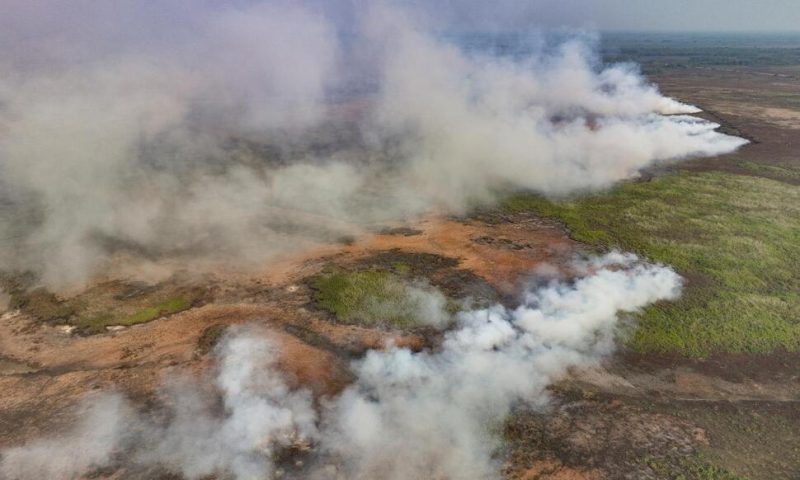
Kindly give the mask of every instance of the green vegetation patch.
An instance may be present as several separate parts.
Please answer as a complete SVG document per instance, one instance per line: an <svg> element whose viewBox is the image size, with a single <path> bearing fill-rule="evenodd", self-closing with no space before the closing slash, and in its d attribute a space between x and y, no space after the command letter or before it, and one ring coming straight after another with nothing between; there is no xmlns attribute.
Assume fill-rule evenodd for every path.
<svg viewBox="0 0 800 480"><path fill-rule="evenodd" d="M84 333L98 333L104 331L106 326L130 326L145 323L164 316L180 312L189 309L192 305L191 299L183 297L178 297L165 300L150 306L145 307L131 314L124 314L123 312L107 313L102 313L98 315L80 315L71 322L76 326Z"/></svg>
<svg viewBox="0 0 800 480"><path fill-rule="evenodd" d="M408 328L426 324L437 324L446 322L447 299L437 291L411 285L399 276L391 272L379 270L353 272L341 271L325 273L313 278L310 283L314 293L314 301L321 308L330 312L341 322L370 326L376 326L396 328Z"/></svg>
<svg viewBox="0 0 800 480"><path fill-rule="evenodd" d="M147 307L123 319L121 325L131 325L148 322L161 316L172 314L188 309L191 305L191 301L187 298L179 297L169 299L150 307Z"/></svg>
<svg viewBox="0 0 800 480"><path fill-rule="evenodd" d="M188 309L203 299L203 292L197 289L182 287L168 283L157 285L131 284L115 281L98 284L74 297L62 298L45 288L32 286L34 280L22 275L0 274L0 285L10 296L9 306L13 309L17 309L41 322L74 325L81 334L91 334L104 332L108 326L129 326L148 322L160 317L180 312Z"/></svg>
<svg viewBox="0 0 800 480"><path fill-rule="evenodd" d="M603 249L618 248L639 253L652 261L671 265L687 278L687 285L680 301L652 305L639 318L639 325L628 341L631 346L640 352L675 352L699 358L715 352L749 352L764 353L782 349L793 351L800 349L800 187L763 178L714 172L698 173L685 172L647 182L622 184L608 193L555 203L530 194L515 195L504 201L503 208L509 212L531 211L563 221L575 239Z"/></svg>

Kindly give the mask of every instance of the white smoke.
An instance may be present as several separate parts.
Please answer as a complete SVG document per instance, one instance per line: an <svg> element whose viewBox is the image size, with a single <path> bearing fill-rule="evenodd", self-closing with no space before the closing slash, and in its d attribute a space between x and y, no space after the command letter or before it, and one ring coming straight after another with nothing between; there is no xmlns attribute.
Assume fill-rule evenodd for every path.
<svg viewBox="0 0 800 480"><path fill-rule="evenodd" d="M730 152L747 142L714 132L718 125L687 116L665 116L678 113L696 113L698 109L664 97L629 66L612 66L596 71L594 57L583 42L571 41L564 44L554 53L517 60L477 55L467 56L451 45L445 44L408 26L398 28L396 17L389 12L383 30L393 33L385 60L382 98L377 113L381 127L387 131L409 130L405 152L411 159L405 184L426 192L424 202L445 204L450 209L463 210L468 199L490 201L492 191L500 185L529 189L549 195L563 195L573 192L605 188L617 181L634 176L642 169L657 162Z"/></svg>
<svg viewBox="0 0 800 480"><path fill-rule="evenodd" d="M355 318L366 318L386 322L391 325L392 321L405 322L415 325L422 325L432 327L436 329L443 329L451 323L452 315L448 313L448 300L443 293L426 282L416 281L410 284L394 278L390 278L385 282L383 295L364 299L363 303L353 308L350 314Z"/></svg>
<svg viewBox="0 0 800 480"><path fill-rule="evenodd" d="M70 432L55 438L36 441L21 447L14 447L3 450L0 459L0 479L71 479L78 478L95 466L108 464L116 448L130 426L127 421L135 416L122 395L107 393L87 400L77 414L80 420Z"/></svg>
<svg viewBox="0 0 800 480"><path fill-rule="evenodd" d="M151 428L154 442L140 452L137 462L158 464L189 479L201 479L217 473L228 473L239 479L273 478L274 470L271 460L276 448L290 446L294 443L308 441L316 437L315 414L310 393L303 390L290 390L275 365L276 355L275 347L267 340L251 331L243 330L229 338L218 352L220 359L216 385L222 393L224 414L216 415L201 393L189 387L172 388L166 396L171 402L174 415L164 428Z"/></svg>
<svg viewBox="0 0 800 480"><path fill-rule="evenodd" d="M118 395L105 395L88 400L77 427L58 438L36 441L22 447L11 448L2 452L0 479L71 479L80 478L95 469L109 465L121 454L127 464L156 465L191 479L201 479L217 473L231 474L237 479L274 478L274 466L271 459L276 449L310 441L317 437L316 415L309 391L290 389L276 366L276 347L260 332L251 328L241 328L231 333L216 352L219 358L214 385L221 396L221 406L206 385L187 380L170 382L161 395L169 410L166 420L153 419L133 412L127 401Z"/></svg>
<svg viewBox="0 0 800 480"><path fill-rule="evenodd" d="M713 131L717 125L690 117L666 115L695 113L698 109L664 97L633 68L625 65L602 66L586 42L570 39L554 50L533 42L522 55L512 58L485 54L431 32L441 25L426 26L396 6L373 4L357 10L344 25L316 3L254 1L222 6L207 2L137 2L122 0L112 8L98 8L95 2L9 2L0 5L1 35L7 48L0 52L0 155L0 267L36 271L53 287L85 281L121 252L147 262L167 257L195 266L219 260L252 265L278 253L361 231L365 225L429 211L462 212L471 204L494 201L497 190L525 188L550 195L605 188L657 162L730 152L745 142Z"/></svg>
<svg viewBox="0 0 800 480"><path fill-rule="evenodd" d="M75 432L60 440L42 440L4 451L0 472L10 480L49 478L54 479L76 478L92 464L99 466L115 463L157 465L193 480L212 474L229 475L237 479L276 478L280 465L274 464L275 452L283 446L309 446L302 478L332 478L409 480L421 478L487 479L500 477L496 458L502 421L519 401L541 407L548 399L546 387L564 375L569 368L589 366L611 351L620 315L636 311L653 302L677 298L682 279L669 268L642 263L634 255L613 254L574 266L582 277L570 283L556 281L528 293L519 307L511 309L498 305L488 309L462 312L437 349L417 353L397 347L371 351L352 366L357 380L343 392L315 409L308 393L289 388L274 363L274 348L260 333L246 329L232 333L218 350L219 366L216 381L224 405L216 410L199 387L174 387L165 396L172 413L162 426L143 416L89 414ZM93 456L65 464L63 459L101 441L102 445ZM115 459L109 453L120 449Z"/></svg>
<svg viewBox="0 0 800 480"><path fill-rule="evenodd" d="M358 380L338 398L328 416L323 443L324 448L345 460L345 478L364 479L386 479L445 478L478 479L497 477L498 465L491 459L499 440L497 432L515 402L524 401L540 405L547 400L546 387L565 374L568 368L589 365L611 350L619 313L635 311L654 301L677 298L681 278L668 268L637 263L636 257L613 255L596 264L597 270L571 284L556 282L528 293L523 304L513 311L501 306L459 314L457 328L447 334L440 350L416 354L404 348L370 352L355 368Z"/></svg>

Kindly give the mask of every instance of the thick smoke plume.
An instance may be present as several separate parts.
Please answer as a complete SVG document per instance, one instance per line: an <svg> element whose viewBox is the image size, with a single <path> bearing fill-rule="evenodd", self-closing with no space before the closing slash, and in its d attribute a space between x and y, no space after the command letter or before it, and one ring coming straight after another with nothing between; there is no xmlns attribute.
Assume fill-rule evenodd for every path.
<svg viewBox="0 0 800 480"><path fill-rule="evenodd" d="M372 351L351 366L357 380L339 395L315 405L307 391L290 389L274 363L275 353L266 333L246 328L233 331L217 350L216 388L221 399L190 382L171 387L163 395L170 412L156 421L144 413L134 414L116 395L96 401L75 430L60 439L42 440L2 452L1 474L10 480L73 479L94 468L120 464L135 468L159 467L195 480L214 474L239 479L266 478L296 478L409 480L422 478L483 479L499 477L499 432L505 417L521 402L541 407L547 400L547 386L562 377L570 368L590 366L611 350L620 315L636 311L653 302L676 298L682 281L671 269L640 262L635 256L615 253L576 266L583 276L570 283L555 280L526 294L521 305L513 310L499 305L487 309L461 312L437 349L418 353L396 347ZM294 459L285 472L281 452L291 451L304 462L301 469Z"/></svg>
<svg viewBox="0 0 800 480"><path fill-rule="evenodd" d="M744 141L717 133L713 124L686 115L698 110L663 96L630 65L601 65L589 42L576 38L553 42L545 35L521 37L514 55L498 55L463 38L431 33L447 27L418 21L413 14L384 3L338 10L339 4L268 1L211 2L119 0L112 5L88 0L37 2L10 0L0 6L1 69L0 92L0 268L34 271L50 286L72 286L124 259L137 263L173 261L196 268L221 260L242 265L262 261L277 253L364 230L374 224L430 211L462 212L470 206L494 201L497 191L523 188L555 196L607 187L654 163L732 151Z"/></svg>

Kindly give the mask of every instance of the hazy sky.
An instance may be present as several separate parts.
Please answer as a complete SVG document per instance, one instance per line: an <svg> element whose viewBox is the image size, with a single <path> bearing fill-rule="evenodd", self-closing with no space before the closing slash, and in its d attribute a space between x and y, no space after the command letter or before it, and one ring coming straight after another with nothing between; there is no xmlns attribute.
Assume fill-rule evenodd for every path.
<svg viewBox="0 0 800 480"><path fill-rule="evenodd" d="M494 0L441 0L436 4L447 5L448 15L455 15L455 20L462 25L477 24L517 25L536 24L547 26L563 26L586 27L605 30L714 31L800 31L800 0ZM417 4L431 3L424 0L410 0Z"/></svg>
<svg viewBox="0 0 800 480"><path fill-rule="evenodd" d="M134 17L147 14L141 22L131 21L129 26L115 24L105 27L121 31L116 36L139 35L141 28L152 29L151 24L181 24L196 11L215 6L246 5L263 1L269 3L300 4L320 8L344 26L370 4L380 2L410 4L419 7L430 26L445 29L497 29L543 27L576 27L597 30L670 31L723 31L800 32L800 0L167 0L117 0L110 2L103 0L0 0L0 41L23 34L30 37L58 33L69 26L92 24L94 29L102 28L103 19L113 11Z"/></svg>

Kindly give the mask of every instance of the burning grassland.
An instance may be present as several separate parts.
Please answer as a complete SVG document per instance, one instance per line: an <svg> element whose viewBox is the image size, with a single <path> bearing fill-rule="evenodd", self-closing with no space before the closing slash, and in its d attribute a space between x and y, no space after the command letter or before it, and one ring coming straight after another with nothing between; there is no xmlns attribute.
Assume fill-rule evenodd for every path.
<svg viewBox="0 0 800 480"><path fill-rule="evenodd" d="M618 247L637 252L651 259L675 266L687 278L689 287L679 302L654 306L646 310L630 343L636 350L647 352L673 352L700 357L722 352L770 353L777 350L796 351L800 346L800 330L795 320L800 312L800 270L796 267L800 252L796 239L800 223L798 189L794 186L770 179L716 172L712 173L687 173L659 177L649 182L624 184L605 194L561 202L550 202L539 197L525 195L509 198L504 207L509 212L531 211L562 221L576 240L603 248Z"/></svg>
<svg viewBox="0 0 800 480"><path fill-rule="evenodd" d="M425 325L442 326L450 322L445 307L448 301L441 293L421 283L415 285L404 281L391 273L380 271L366 271L364 272L339 272L324 274L312 280L311 286L314 290L315 303L320 307L330 312L340 321L370 326L382 326L392 328L406 328Z"/></svg>
<svg viewBox="0 0 800 480"><path fill-rule="evenodd" d="M527 291L519 308L508 308L498 305L479 310L458 311L454 325L444 333L438 348L414 351L398 345L371 351L349 365L354 379L344 389L315 405L307 376L287 377L279 366L287 347L277 344L269 332L238 327L218 347L212 381L168 381L160 395L167 411L162 419L138 412L120 396L105 395L91 402L79 425L61 439L41 440L3 451L3 473L11 478L69 478L120 462L134 469L150 465L194 479L216 474L245 478L296 475L275 462L287 448L309 450L295 468L300 478L417 478L430 475L451 478L481 478L498 474L497 451L500 446L497 430L514 404L521 401L540 407L547 403L547 387L566 373L567 368L591 365L611 350L619 312L634 312L653 301L677 297L681 279L667 268L640 263L635 256L615 254L574 264L573 269L584 274L569 284L555 279Z"/></svg>
<svg viewBox="0 0 800 480"><path fill-rule="evenodd" d="M361 233L378 224L414 218L430 212L462 214L477 206L494 204L502 193L520 188L551 196L602 190L655 164L731 152L746 141L714 131L718 125L691 115L700 110L664 96L629 64L602 65L588 37L577 35L553 42L544 35L530 38L518 56L493 55L439 35L411 12L390 4L369 6L343 25L325 9L264 0L248 6L185 9L180 16L168 5L127 2L129 16L110 10L99 13L85 2L68 8L51 5L46 16L19 2L10 6L2 32L14 47L0 54L0 65L9 73L0 85L2 174L0 267L35 273L42 284L60 289L79 286L119 267L119 258L127 257L131 272L172 265L211 272L224 265L244 268ZM99 25L125 24L155 15L167 23L145 23L150 34L113 36ZM56 31L71 41L25 33L57 18L66 23ZM177 20L185 29L167 28Z"/></svg>
<svg viewBox="0 0 800 480"><path fill-rule="evenodd" d="M393 1L337 10L317 2L250 1L230 4L120 1L112 9L79 0L68 6L52 2L45 11L21 1L0 6L0 37L13 47L0 51L0 160L0 265L11 307L0 324L0 424L13 426L0 440L0 477L16 480L99 478L477 479L524 475L615 475L607 464L573 467L566 458L517 456L509 447L508 416L522 411L548 412L560 380L600 365L639 316L650 329L680 296L683 280L664 260L685 271L687 258L661 244L643 250L635 237L621 242L604 228L626 218L604 203L584 216L580 201L546 202L606 190L650 167L735 151L748 140L724 134L695 107L663 95L632 64L602 64L590 35L526 35L513 55L461 42ZM686 423L625 411L635 424L651 422L671 441L636 451L644 456L667 445L695 454ZM555 222L523 210L535 207L567 223L576 239L644 251L646 258L608 248L590 255ZM631 193L629 184L607 194L633 200L634 214L657 223L660 202ZM558 414L549 425L584 448L585 437ZM584 423L615 442L621 431L588 414ZM649 472L677 463L667 454L635 465ZM534 193L514 206L502 199L519 191ZM691 197L697 205L724 187ZM586 447L583 458L591 462L599 450ZM650 233L671 239L668 225ZM677 207L674 215L700 214Z"/></svg>
<svg viewBox="0 0 800 480"><path fill-rule="evenodd" d="M377 252L373 255L361 258L349 265L329 266L323 269L321 273L307 280L313 292L314 305L332 314L338 321L373 326L406 329L431 327L444 328L451 322L453 314L465 306L488 305L499 300L500 296L495 288L485 280L471 272L460 267L461 260L430 253L416 253L396 249ZM526 255L519 255L508 260L524 262Z"/></svg>
<svg viewBox="0 0 800 480"><path fill-rule="evenodd" d="M163 372L177 370L197 371L227 326L252 321L273 329L272 337L284 345L304 346L280 364L293 377L305 379L315 392L336 392L349 380L340 367L370 350L383 348L387 341L416 351L433 344L425 336L407 335L388 329L370 329L336 322L315 307L308 279L334 271L349 272L376 271L390 272L404 282L421 280L441 287L444 295L458 300L467 296L491 302L496 288L510 296L507 286L519 281L544 264L557 264L577 253L574 245L556 228L540 229L537 223L509 222L502 225L431 218L414 227L422 233L411 237L381 234L363 237L350 245L335 245L282 260L259 273L219 272L214 277L189 275L152 283L105 282L62 298L47 292L54 305L82 305L121 318L187 292L203 293L189 310L179 313L164 312L150 322L127 328L68 333L70 324L79 321L79 317L45 321L24 308L6 313L0 326L0 349L12 364L25 367L9 369L0 379L7 394L2 400L2 420L15 433L2 439L11 442L54 429L69 417L70 408L84 393L98 389L121 389L138 399L151 397ZM487 235L490 231L508 238L526 238L535 248L516 250L472 242L472 238ZM465 268L491 273L490 283ZM25 408L32 402L42 406L35 413ZM491 271L492 262L506 266L503 270ZM459 259L441 255L459 250ZM17 370L32 373L26 376L16 375Z"/></svg>

